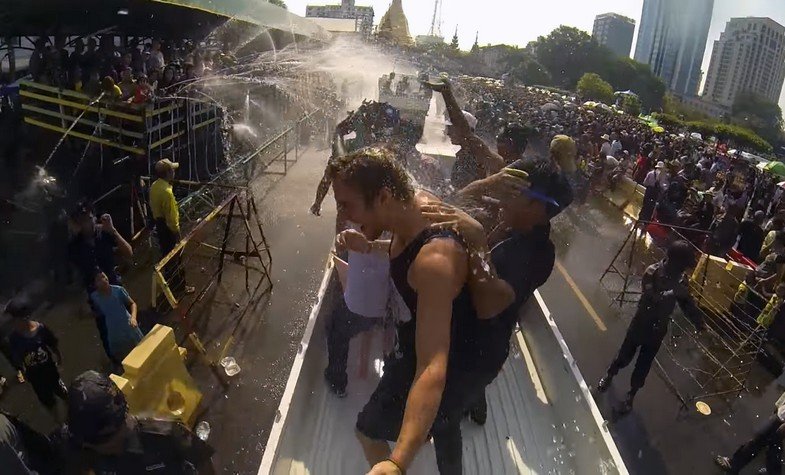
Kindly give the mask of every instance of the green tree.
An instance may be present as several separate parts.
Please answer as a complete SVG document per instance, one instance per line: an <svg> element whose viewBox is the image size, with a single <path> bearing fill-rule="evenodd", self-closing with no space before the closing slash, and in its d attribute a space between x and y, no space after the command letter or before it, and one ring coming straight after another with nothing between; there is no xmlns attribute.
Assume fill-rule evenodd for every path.
<svg viewBox="0 0 785 475"><path fill-rule="evenodd" d="M635 96L631 95L625 95L622 101L622 110L628 114L636 116L640 115L641 111L641 102L639 98Z"/></svg>
<svg viewBox="0 0 785 475"><path fill-rule="evenodd" d="M731 117L731 122L736 125L744 126L752 130L769 142L776 143L783 141L783 122L782 111L779 106L756 94L749 92L745 92L737 95L732 108Z"/></svg>
<svg viewBox="0 0 785 475"><path fill-rule="evenodd" d="M587 72L603 72L603 63L607 63L609 57L607 50L603 49L585 32L573 27L560 26L547 36L542 36L527 46L534 54L538 62L546 68L553 79L555 85L568 89L573 89L583 74Z"/></svg>
<svg viewBox="0 0 785 475"><path fill-rule="evenodd" d="M288 8L284 0L268 0L268 2L272 4L280 7L285 9L289 9Z"/></svg>
<svg viewBox="0 0 785 475"><path fill-rule="evenodd" d="M454 35L450 44L450 47L454 50L459 50L459 42L458 31L457 26Z"/></svg>
<svg viewBox="0 0 785 475"><path fill-rule="evenodd" d="M585 99L600 101L606 103L612 103L614 99L614 91L612 86L601 78L597 73L585 73L578 82L577 87L577 92Z"/></svg>
<svg viewBox="0 0 785 475"><path fill-rule="evenodd" d="M538 85L549 86L553 84L552 77L546 68L538 62L535 56L529 50L516 50L510 52L502 61L510 75L515 79L527 85Z"/></svg>
<svg viewBox="0 0 785 475"><path fill-rule="evenodd" d="M471 49L471 53L474 54L476 54L480 52L479 39L479 33L477 33L475 41Z"/></svg>

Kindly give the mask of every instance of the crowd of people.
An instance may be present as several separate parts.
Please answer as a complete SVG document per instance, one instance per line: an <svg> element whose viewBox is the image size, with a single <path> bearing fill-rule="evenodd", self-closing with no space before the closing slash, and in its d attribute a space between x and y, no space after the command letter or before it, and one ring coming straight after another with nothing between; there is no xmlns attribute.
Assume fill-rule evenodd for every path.
<svg viewBox="0 0 785 475"><path fill-rule="evenodd" d="M12 322L3 351L16 370L18 382L30 384L39 402L60 426L54 433L44 437L12 414L0 414L0 464L12 467L12 474L107 473L143 473L152 469L168 473L211 473L211 449L182 424L173 420L148 419L131 415L124 395L107 376L91 371L81 374L69 386L62 380L59 368L66 356L61 353L58 335L46 325L34 319L39 306L34 295L24 292L15 296L3 309ZM72 266L77 270L104 350L114 373L123 374L122 362L141 341L153 322L142 325L137 304L123 286L117 259L129 259L133 254L133 248L114 227L111 216L107 214L97 217L89 204L79 203L67 218L69 234L66 253ZM179 164L164 158L155 164L157 178L151 189L150 206L162 255L167 255L180 240L179 213L171 184ZM175 295L194 292L193 287L185 285L185 274L176 255L164 273ZM66 415L58 408L57 399L65 401Z"/></svg>
<svg viewBox="0 0 785 475"><path fill-rule="evenodd" d="M157 39L142 44L138 39L131 39L126 46L115 46L115 36L107 35L97 38L91 37L86 39L78 38L67 44L65 36L57 35L50 44L49 37L43 36L36 39L29 65L29 71L34 81L84 93L92 97L103 94L105 99L143 105L156 97L174 96L187 84L214 71L233 65L234 61L230 55L207 48L201 48L188 41L165 41Z"/></svg>
<svg viewBox="0 0 785 475"><path fill-rule="evenodd" d="M447 80L424 83L443 98L447 110L445 133L459 149L451 172L448 176L413 148L422 135L423 124L389 104L366 103L337 126L333 152L310 212L318 215L328 189L332 186L338 210L335 260L344 294L328 324L328 364L324 374L329 389L340 398L347 394L346 362L350 338L375 326L396 326L395 344L385 356L384 374L356 422L357 434L373 474L404 473L428 437L433 437L439 473L461 473L460 420L466 415L479 424L486 422L488 407L483 393L504 364L520 307L546 282L554 266L554 246L550 238L550 219L595 191L615 188L625 179L646 189L638 226L661 225L678 232L667 242L663 260L646 269L641 298L626 337L596 390L606 391L619 370L636 359L629 394L618 411L629 412L667 332L676 303L700 333L706 324L688 289L686 272L695 265L697 250L756 264L782 260L776 247L785 241L777 176L762 171L724 144L679 130L670 132L608 106L584 105L561 93L523 87L506 87L492 80L465 78L452 85ZM761 447L782 442L774 433L785 424L779 419L730 459L717 457L717 465L734 473ZM463 111L456 97L466 98ZM495 137L496 151L486 144Z"/></svg>

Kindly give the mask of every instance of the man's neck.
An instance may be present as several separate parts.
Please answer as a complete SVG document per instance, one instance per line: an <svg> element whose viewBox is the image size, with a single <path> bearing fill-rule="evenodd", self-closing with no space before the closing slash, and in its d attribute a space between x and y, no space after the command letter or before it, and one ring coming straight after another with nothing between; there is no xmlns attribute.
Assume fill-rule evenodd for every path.
<svg viewBox="0 0 785 475"><path fill-rule="evenodd" d="M395 205L391 212L391 220L390 231L403 242L407 243L411 241L425 229L429 226L430 222L425 219L421 214L417 197L407 202Z"/></svg>

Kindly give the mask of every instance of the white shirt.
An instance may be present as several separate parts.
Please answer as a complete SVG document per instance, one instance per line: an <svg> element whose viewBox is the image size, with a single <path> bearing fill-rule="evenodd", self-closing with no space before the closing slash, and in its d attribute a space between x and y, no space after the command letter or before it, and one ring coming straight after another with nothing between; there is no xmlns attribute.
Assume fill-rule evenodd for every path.
<svg viewBox="0 0 785 475"><path fill-rule="evenodd" d="M601 155L606 156L611 155L612 149L612 148L610 143L606 141L602 145L600 151Z"/></svg>
<svg viewBox="0 0 785 475"><path fill-rule="evenodd" d="M615 139L611 145L611 155L615 155L619 152L622 151L623 147L620 141Z"/></svg>
<svg viewBox="0 0 785 475"><path fill-rule="evenodd" d="M656 169L649 172L644 179L643 184L645 187L649 187L657 185L661 187L667 186L667 173Z"/></svg>
<svg viewBox="0 0 785 475"><path fill-rule="evenodd" d="M150 57L148 61L148 65L150 70L156 69L161 70L165 67L165 60L162 52L159 50L150 52Z"/></svg>

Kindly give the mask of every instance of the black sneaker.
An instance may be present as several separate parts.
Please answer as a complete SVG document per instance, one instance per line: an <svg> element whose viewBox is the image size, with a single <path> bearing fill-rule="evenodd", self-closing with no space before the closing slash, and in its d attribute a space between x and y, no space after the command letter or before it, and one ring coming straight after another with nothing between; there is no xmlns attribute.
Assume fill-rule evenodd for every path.
<svg viewBox="0 0 785 475"><path fill-rule="evenodd" d="M333 394L339 398L345 398L347 394L345 385L337 384L331 381L330 376L329 378L325 371L324 377L327 385L329 389Z"/></svg>
<svg viewBox="0 0 785 475"><path fill-rule="evenodd" d="M719 455L714 458L714 463L725 472L731 472L732 470L731 462L729 458L724 456L719 456Z"/></svg>
<svg viewBox="0 0 785 475"><path fill-rule="evenodd" d="M475 423L481 426L485 424L487 420L487 403L484 396L483 396L482 400L471 408L469 412L469 418Z"/></svg>
<svg viewBox="0 0 785 475"><path fill-rule="evenodd" d="M601 393L604 393L610 387L612 380L613 379L607 376L603 376L598 382L597 385L597 391Z"/></svg>

